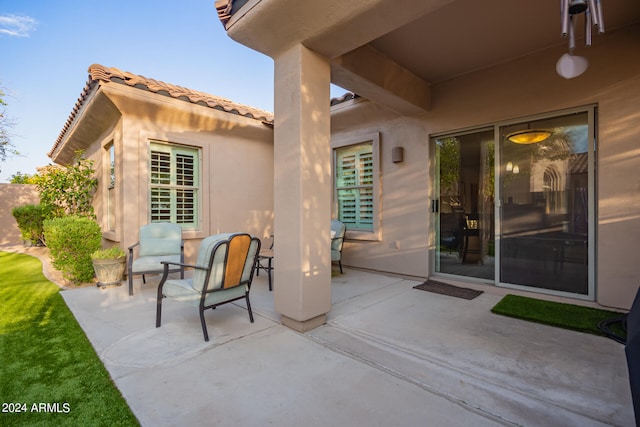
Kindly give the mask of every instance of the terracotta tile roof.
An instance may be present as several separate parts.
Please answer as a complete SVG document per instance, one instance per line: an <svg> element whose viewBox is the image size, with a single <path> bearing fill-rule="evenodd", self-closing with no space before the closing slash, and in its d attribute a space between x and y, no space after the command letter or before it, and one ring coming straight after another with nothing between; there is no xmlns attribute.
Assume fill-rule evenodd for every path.
<svg viewBox="0 0 640 427"><path fill-rule="evenodd" d="M140 89L226 112L262 121L269 125L273 124L273 114L269 112L252 107L236 103L224 98L166 83L128 72L124 72L116 68L110 68L97 64L93 64L88 68L89 78L52 149L48 154L52 155L60 144L93 88L99 83L110 83L123 84Z"/></svg>
<svg viewBox="0 0 640 427"><path fill-rule="evenodd" d="M182 99L192 103L210 107L234 114L269 122L273 120L272 113L252 107L236 103L227 99L190 89L166 83L128 72L124 72L116 68L109 68L96 64L89 66L90 81L115 82L161 94L178 99Z"/></svg>
<svg viewBox="0 0 640 427"><path fill-rule="evenodd" d="M360 98L360 96L354 93L348 92L339 97L333 98L330 101L330 105L333 106L350 100L354 100L358 98Z"/></svg>
<svg viewBox="0 0 640 427"><path fill-rule="evenodd" d="M233 0L216 0L215 5L219 18L222 24L225 25L232 16Z"/></svg>

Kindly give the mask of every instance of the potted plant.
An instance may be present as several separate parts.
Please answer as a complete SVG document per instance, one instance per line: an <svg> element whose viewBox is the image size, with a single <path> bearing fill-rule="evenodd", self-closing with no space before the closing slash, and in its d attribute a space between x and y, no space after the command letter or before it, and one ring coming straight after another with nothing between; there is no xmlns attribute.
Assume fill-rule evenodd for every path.
<svg viewBox="0 0 640 427"><path fill-rule="evenodd" d="M92 253L91 257L96 277L98 281L97 286L104 288L112 286L120 286L122 281L126 265L125 264L125 260L126 258L124 250L117 246L105 249L99 249Z"/></svg>

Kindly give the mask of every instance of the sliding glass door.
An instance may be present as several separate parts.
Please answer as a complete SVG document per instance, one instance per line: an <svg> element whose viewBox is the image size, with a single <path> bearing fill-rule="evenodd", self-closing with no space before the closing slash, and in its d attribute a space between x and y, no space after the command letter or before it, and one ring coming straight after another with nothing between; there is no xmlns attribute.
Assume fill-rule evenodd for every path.
<svg viewBox="0 0 640 427"><path fill-rule="evenodd" d="M588 111L556 117L507 125L500 127L500 149L501 157L500 192L502 203L500 211L500 283L509 284L581 295L589 295L589 249L590 245L589 208L592 203L589 190L590 174L589 170L591 138ZM537 139L533 138L534 131L539 131Z"/></svg>
<svg viewBox="0 0 640 427"><path fill-rule="evenodd" d="M435 241L432 271L436 274L462 276L502 286L593 299L594 291L593 259L594 255L595 121L595 108L583 109L522 121L504 123L478 130L432 137L432 147L435 153L434 196L431 206L434 220Z"/></svg>
<svg viewBox="0 0 640 427"><path fill-rule="evenodd" d="M437 238L435 266L435 272L494 280L494 258L494 157L495 149L493 128L463 134L453 135L435 139L436 161L436 193L438 197L434 201L432 208L437 214L436 219Z"/></svg>

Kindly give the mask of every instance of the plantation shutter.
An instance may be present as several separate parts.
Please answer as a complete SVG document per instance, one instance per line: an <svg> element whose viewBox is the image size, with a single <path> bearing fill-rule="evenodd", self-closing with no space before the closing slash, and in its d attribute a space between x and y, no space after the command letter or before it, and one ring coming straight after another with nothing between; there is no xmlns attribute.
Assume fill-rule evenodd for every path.
<svg viewBox="0 0 640 427"><path fill-rule="evenodd" d="M176 189L176 222L180 224L187 224L195 222L195 207L196 205L194 185L195 187L195 156L191 154L178 153L176 156L176 185L189 188Z"/></svg>
<svg viewBox="0 0 640 427"><path fill-rule="evenodd" d="M198 197L198 151L193 149L153 144L151 151L150 176L151 184L151 222L168 222L177 223L189 227L197 227Z"/></svg>
<svg viewBox="0 0 640 427"><path fill-rule="evenodd" d="M348 228L355 229L371 230L373 228L374 204L373 182L374 176L374 170L372 144L366 143L337 150L336 185L338 208L338 219L344 223Z"/></svg>

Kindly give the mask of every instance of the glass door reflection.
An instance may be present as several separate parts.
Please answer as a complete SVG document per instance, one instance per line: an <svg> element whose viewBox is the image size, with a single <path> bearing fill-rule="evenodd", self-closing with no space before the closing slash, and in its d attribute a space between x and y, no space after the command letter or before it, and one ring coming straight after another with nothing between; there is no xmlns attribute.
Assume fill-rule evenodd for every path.
<svg viewBox="0 0 640 427"><path fill-rule="evenodd" d="M588 114L584 112L553 118L500 127L501 172L500 179L501 208L499 280L503 283L587 295L589 290L588 269L589 240L588 223L588 190L589 180L588 167L589 137ZM539 142L523 141L517 142L513 135L524 130L544 130L551 133Z"/></svg>
<svg viewBox="0 0 640 427"><path fill-rule="evenodd" d="M493 128L466 134L438 138L434 139L436 155L436 189L439 199L436 222L436 232L437 238L435 272L493 280L495 276L494 217L494 167L495 149Z"/></svg>

